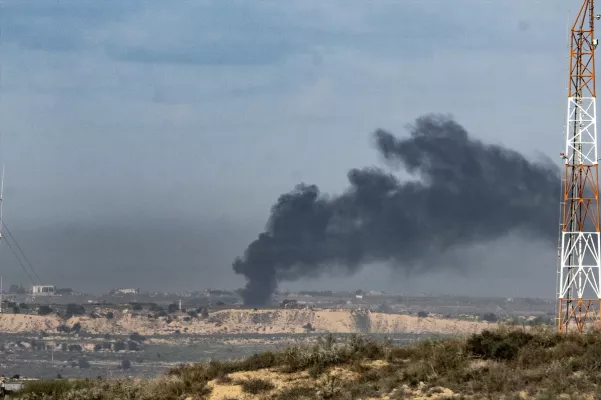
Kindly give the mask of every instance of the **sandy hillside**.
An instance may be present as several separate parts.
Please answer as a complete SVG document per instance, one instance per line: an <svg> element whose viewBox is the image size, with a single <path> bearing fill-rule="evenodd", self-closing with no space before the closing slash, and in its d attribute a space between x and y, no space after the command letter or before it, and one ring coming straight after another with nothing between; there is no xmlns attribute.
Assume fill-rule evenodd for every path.
<svg viewBox="0 0 601 400"><path fill-rule="evenodd" d="M463 334L477 332L491 325L485 322L473 322L429 317L419 318L415 316L378 313L363 313L358 314L345 310L222 310L211 313L210 318L185 320L185 316L172 316L170 321L165 317L152 319L145 315L135 316L128 312L116 313L114 319L83 317L75 317L65 320L53 315L49 316L22 315L4 314L0 315L0 332L13 333L48 331L55 331L58 326L64 324L70 327L79 322L83 331L96 334L127 334L135 332L145 335L165 335L177 333L185 334L250 333L280 334L287 333L304 333L309 325L317 333L422 333Z"/></svg>

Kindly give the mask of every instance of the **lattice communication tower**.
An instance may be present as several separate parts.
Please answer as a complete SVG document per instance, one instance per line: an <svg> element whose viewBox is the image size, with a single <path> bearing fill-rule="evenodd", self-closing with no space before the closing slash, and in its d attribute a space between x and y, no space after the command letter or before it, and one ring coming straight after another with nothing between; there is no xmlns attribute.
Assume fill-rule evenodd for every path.
<svg viewBox="0 0 601 400"><path fill-rule="evenodd" d="M559 332L575 331L580 332L591 326L598 326L601 308L601 258L598 165L596 118L596 96L594 52L598 42L594 37L594 22L601 17L594 14L594 0L584 0L571 29L570 40L571 44L565 150L561 155L565 163L565 173L563 180L559 245L558 290L558 311L557 326Z"/></svg>

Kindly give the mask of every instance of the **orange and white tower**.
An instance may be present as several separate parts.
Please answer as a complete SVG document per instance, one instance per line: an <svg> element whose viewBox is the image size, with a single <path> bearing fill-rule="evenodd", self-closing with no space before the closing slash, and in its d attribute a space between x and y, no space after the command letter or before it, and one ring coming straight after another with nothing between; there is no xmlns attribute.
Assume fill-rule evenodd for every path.
<svg viewBox="0 0 601 400"><path fill-rule="evenodd" d="M601 250L599 212L598 154L597 147L595 68L594 52L598 42L594 37L594 24L601 16L594 14L594 0L583 0L576 19L571 28L571 40L568 98L565 150L561 155L565 163L565 172L563 183L560 229L560 245L558 275L558 332L574 331L581 332L587 327L598 323L601 304Z"/></svg>

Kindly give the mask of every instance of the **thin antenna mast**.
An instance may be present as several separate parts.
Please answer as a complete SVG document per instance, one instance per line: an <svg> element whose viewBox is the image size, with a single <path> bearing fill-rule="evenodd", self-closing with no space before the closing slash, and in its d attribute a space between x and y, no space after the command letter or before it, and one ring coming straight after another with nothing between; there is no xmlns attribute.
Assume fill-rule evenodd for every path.
<svg viewBox="0 0 601 400"><path fill-rule="evenodd" d="M3 194L5 170L5 166L3 164L2 168L2 172L0 184L0 241L3 237L2 231L3 225L3 209L2 205L3 201Z"/></svg>
<svg viewBox="0 0 601 400"><path fill-rule="evenodd" d="M559 307L561 295L562 254L562 242L563 220L563 216L562 212L565 205L564 198L564 188L566 184L566 177L563 175L561 182L560 198L559 217L558 247L557 250L558 258L556 280L556 309L560 308ZM570 27L571 23L569 9L567 13L566 36L566 49L570 50L571 44L571 32ZM571 65L571 57L568 51L566 52L567 66L566 73L570 75ZM569 97L570 88L570 84L566 85L566 93ZM564 124L563 129L564 133L568 128L568 126ZM555 319L556 323L559 324L559 314Z"/></svg>

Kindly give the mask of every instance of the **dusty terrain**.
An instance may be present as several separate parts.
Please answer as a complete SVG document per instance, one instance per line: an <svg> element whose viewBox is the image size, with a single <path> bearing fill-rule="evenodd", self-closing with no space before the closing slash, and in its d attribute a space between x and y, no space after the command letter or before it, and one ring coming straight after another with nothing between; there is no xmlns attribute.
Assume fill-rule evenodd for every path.
<svg viewBox="0 0 601 400"><path fill-rule="evenodd" d="M270 382L274 387L270 392L280 393L278 400L283 397L298 399L298 388L307 388L307 382L312 382L312 387L321 389L319 398L328 398L328 390L333 386L331 395L336 398L336 391L342 383L352 383L360 380L362 374L344 367L334 367L328 373L317 378L313 377L306 371L289 374L283 374L276 370L264 369L266 370L237 372L228 375L228 380L216 379L209 382L208 386L211 390L208 400L248 399L246 400L265 398L246 393L242 384L246 381L263 380ZM374 394L365 396L365 400L391 400L391 396L395 398L408 398L416 400L425 400L450 399L458 397L451 389L439 387L434 390L424 385L417 388L412 388L405 384L388 394L380 396ZM390 364L386 362L377 360L373 362L362 363L362 367L368 370L381 372Z"/></svg>
<svg viewBox="0 0 601 400"><path fill-rule="evenodd" d="M305 333L308 329L316 333L425 333L448 334L467 334L481 331L492 324L484 322L465 321L432 317L421 318L411 315L388 314L373 312L358 313L345 310L283 310L223 310L214 312L207 318L188 318L184 315L172 315L168 317L150 318L145 314L135 315L130 312L116 312L114 318L93 318L89 316L76 316L66 319L53 315L42 316L34 315L0 314L0 333L53 332L61 325L72 326L79 323L82 331L92 334L128 334L135 332L145 335L198 334L286 334Z"/></svg>

